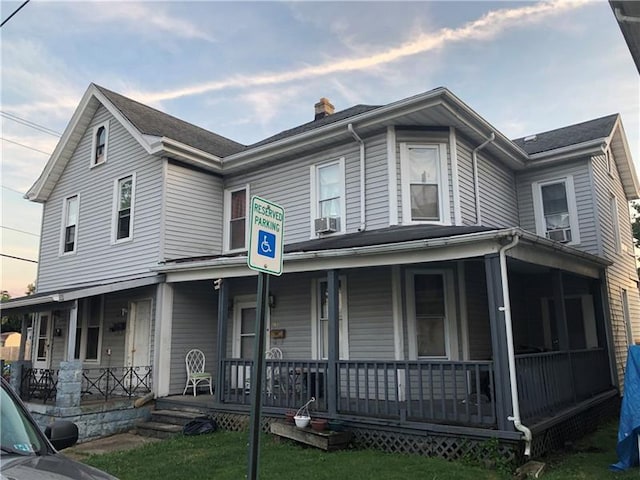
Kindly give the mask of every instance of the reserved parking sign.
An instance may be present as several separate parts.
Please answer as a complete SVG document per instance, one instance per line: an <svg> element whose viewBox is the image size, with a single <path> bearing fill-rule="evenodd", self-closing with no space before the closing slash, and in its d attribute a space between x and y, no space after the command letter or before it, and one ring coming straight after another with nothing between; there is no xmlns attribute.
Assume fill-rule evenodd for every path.
<svg viewBox="0 0 640 480"><path fill-rule="evenodd" d="M248 257L247 261L249 268L259 271L279 276L282 272L282 264L284 229L284 208L258 196L252 196L250 208L250 228Z"/></svg>

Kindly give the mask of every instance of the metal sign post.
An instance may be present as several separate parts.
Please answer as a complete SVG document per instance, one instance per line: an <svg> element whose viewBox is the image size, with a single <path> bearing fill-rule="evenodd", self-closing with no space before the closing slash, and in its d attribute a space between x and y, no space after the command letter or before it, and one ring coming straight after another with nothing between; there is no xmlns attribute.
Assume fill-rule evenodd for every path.
<svg viewBox="0 0 640 480"><path fill-rule="evenodd" d="M262 396L265 365L265 319L268 306L269 274L281 275L282 271L282 263L284 228L284 208L254 195L251 201L250 232L250 239L247 259L248 267L259 272L258 279L253 370L251 374L251 410L248 471L247 478L251 480L257 480L259 469L259 447L260 441Z"/></svg>

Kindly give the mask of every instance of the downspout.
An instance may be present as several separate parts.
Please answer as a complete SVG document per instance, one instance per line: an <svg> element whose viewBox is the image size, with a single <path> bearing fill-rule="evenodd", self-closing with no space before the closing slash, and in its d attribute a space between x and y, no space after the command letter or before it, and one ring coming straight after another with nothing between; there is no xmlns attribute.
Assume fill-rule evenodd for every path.
<svg viewBox="0 0 640 480"><path fill-rule="evenodd" d="M507 270L506 259L506 251L516 246L520 240L517 234L512 237L512 241L508 244L501 247L499 253L501 277L503 301L504 306L499 308L504 314L508 354L508 361L513 415L507 418L509 421L513 421L516 429L524 434L525 446L524 456L530 457L532 437L531 430L521 423L516 374L515 356L513 342L512 322Z"/></svg>
<svg viewBox="0 0 640 480"><path fill-rule="evenodd" d="M495 140L495 133L492 131L488 139L478 146L472 151L473 178L475 198L476 225L481 225L482 223L481 215L480 194L479 184L477 152L482 149Z"/></svg>
<svg viewBox="0 0 640 480"><path fill-rule="evenodd" d="M365 170L365 145L363 141L355 131L351 122L348 125L348 130L359 144L360 146L360 207L360 226L358 231L362 231L366 230L366 212L365 203L366 199Z"/></svg>

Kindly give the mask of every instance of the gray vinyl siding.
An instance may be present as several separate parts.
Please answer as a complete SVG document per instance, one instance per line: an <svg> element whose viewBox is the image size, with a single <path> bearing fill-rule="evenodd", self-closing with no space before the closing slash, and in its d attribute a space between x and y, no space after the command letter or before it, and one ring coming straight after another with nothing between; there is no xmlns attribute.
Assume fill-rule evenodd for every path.
<svg viewBox="0 0 640 480"><path fill-rule="evenodd" d="M167 168L164 227L164 260L218 254L222 252L223 183L220 177L168 162Z"/></svg>
<svg viewBox="0 0 640 480"><path fill-rule="evenodd" d="M355 141L338 145L330 149L319 151L297 158L270 165L264 168L231 176L225 179L225 190L250 184L250 195L258 195L284 207L285 211L285 243L293 243L307 240L312 237L311 200L311 166L338 160L344 156L345 161L346 233L356 232L360 226L360 153L359 146ZM366 219L368 229L388 226L388 203L386 151L386 136L381 134L371 137L364 138L366 149L366 193L367 212Z"/></svg>
<svg viewBox="0 0 640 480"><path fill-rule="evenodd" d="M518 225L518 205L516 189L515 172L488 154L486 150L481 150L477 155L478 174L480 195L481 225L489 227L502 228ZM462 217L462 223L466 225L473 225L477 224L473 175L472 151L475 146L471 146L465 139L457 137L457 156L460 197L460 205Z"/></svg>
<svg viewBox="0 0 640 480"><path fill-rule="evenodd" d="M608 297L611 319L611 329L616 356L618 378L621 386L623 382L628 347L627 330L623 313L622 290L627 290L629 314L635 339L639 339L640 323L640 299L638 291L638 281L630 222L629 207L617 169L609 173L606 168L606 159L604 155L593 156L591 164L597 198L597 219L600 225L601 245L601 255L613 261L613 265L607 268ZM610 198L612 194L616 197L621 245L626 246L627 252L623 249L617 250L615 243L614 224L611 218Z"/></svg>
<svg viewBox="0 0 640 480"><path fill-rule="evenodd" d="M536 233L536 227L533 204L534 202L532 185L536 182L563 178L570 175L573 177L574 189L578 219L578 226L580 238L580 243L572 246L586 251L593 254L599 254L596 218L593 214L595 209L591 179L587 159L577 161L519 173L517 179L518 202L520 214L520 226L524 229Z"/></svg>
<svg viewBox="0 0 640 480"><path fill-rule="evenodd" d="M170 377L169 394L183 393L186 381L186 374L185 357L188 351L195 348L202 350L205 356L205 370L211 373L215 379L217 369L216 360L217 314L217 293L213 290L211 281L200 281L174 285Z"/></svg>
<svg viewBox="0 0 640 480"><path fill-rule="evenodd" d="M157 264L158 260L161 204L162 161L149 155L101 105L95 115L61 177L44 206L41 238L39 275L37 289L42 291L148 272L150 266ZM133 233L133 240L112 245L112 232L114 180L136 173ZM79 212L76 253L59 256L63 207L64 198L79 194ZM91 151L93 126L109 120L107 160L104 164L89 169Z"/></svg>
<svg viewBox="0 0 640 480"><path fill-rule="evenodd" d="M392 302L391 267L351 270L347 277L349 329L349 360L394 360L395 356Z"/></svg>

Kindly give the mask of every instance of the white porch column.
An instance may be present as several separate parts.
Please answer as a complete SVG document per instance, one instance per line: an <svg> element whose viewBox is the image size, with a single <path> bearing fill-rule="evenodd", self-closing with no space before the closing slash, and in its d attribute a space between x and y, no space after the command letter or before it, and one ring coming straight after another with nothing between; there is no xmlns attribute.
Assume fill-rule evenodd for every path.
<svg viewBox="0 0 640 480"><path fill-rule="evenodd" d="M155 322L153 374L153 389L156 397L163 397L169 394L171 367L172 320L173 304L173 288L170 284L162 283L157 286L157 304Z"/></svg>
<svg viewBox="0 0 640 480"><path fill-rule="evenodd" d="M70 361L74 360L75 353L76 337L77 331L78 309L78 300L75 300L69 311L68 338L66 357L65 356L66 361ZM38 335L34 331L33 336Z"/></svg>

